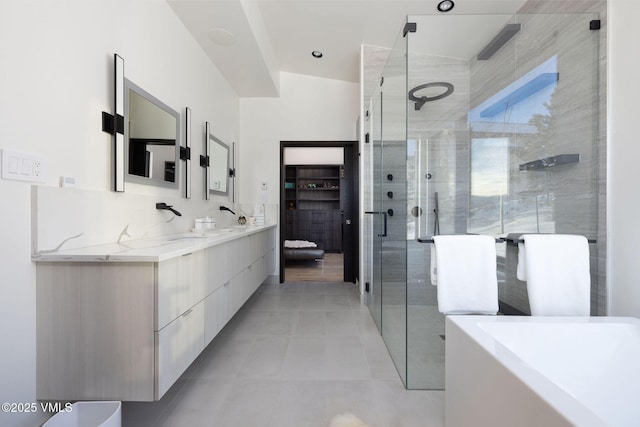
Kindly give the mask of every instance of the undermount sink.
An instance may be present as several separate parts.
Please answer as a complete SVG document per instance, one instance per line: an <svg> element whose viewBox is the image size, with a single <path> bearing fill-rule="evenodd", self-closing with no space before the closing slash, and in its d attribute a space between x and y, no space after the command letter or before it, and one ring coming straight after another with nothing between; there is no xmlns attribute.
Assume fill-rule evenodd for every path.
<svg viewBox="0 0 640 427"><path fill-rule="evenodd" d="M197 239L206 239L207 236L199 235L184 235L182 236L176 236L168 238L167 241L179 241Z"/></svg>

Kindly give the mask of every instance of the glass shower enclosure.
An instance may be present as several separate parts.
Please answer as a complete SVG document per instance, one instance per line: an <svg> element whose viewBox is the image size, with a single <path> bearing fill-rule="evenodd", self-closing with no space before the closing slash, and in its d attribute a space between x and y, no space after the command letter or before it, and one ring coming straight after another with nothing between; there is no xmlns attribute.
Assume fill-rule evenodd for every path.
<svg viewBox="0 0 640 427"><path fill-rule="evenodd" d="M369 115L366 125L370 137L366 151L371 198L365 202L370 229L370 287L366 301L405 387L412 389L444 389L445 338L444 316L438 312L436 289L429 281L430 237L439 234L488 234L507 241L497 244L500 311L529 314L526 285L515 278L517 246L511 244L521 233L562 233L583 235L595 241L598 234L599 136L599 39L596 13L568 14L452 15L409 16L389 55L378 85L368 105ZM592 277L596 288L596 262L592 262ZM593 306L597 308L597 292L593 292ZM593 258L598 244L592 245Z"/></svg>

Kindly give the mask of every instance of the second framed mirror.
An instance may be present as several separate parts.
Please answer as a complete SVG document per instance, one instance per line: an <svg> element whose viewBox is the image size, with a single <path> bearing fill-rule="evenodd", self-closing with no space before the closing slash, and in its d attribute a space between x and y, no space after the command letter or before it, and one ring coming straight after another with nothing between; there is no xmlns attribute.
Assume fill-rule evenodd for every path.
<svg viewBox="0 0 640 427"><path fill-rule="evenodd" d="M221 140L210 133L208 133L209 176L209 190L210 194L228 196L229 194L229 161L230 153L229 146Z"/></svg>

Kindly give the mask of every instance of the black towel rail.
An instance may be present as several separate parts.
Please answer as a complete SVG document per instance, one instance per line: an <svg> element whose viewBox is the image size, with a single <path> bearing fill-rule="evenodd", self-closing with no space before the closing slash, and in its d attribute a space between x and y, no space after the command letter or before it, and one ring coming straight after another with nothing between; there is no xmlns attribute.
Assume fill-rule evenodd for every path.
<svg viewBox="0 0 640 427"><path fill-rule="evenodd" d="M496 239L495 237L496 243L506 243L509 245L516 246L520 243L524 244L524 239L515 238L501 237ZM415 240L420 243L434 243L433 237L421 237ZM597 243L597 239L587 239L589 244L593 244Z"/></svg>

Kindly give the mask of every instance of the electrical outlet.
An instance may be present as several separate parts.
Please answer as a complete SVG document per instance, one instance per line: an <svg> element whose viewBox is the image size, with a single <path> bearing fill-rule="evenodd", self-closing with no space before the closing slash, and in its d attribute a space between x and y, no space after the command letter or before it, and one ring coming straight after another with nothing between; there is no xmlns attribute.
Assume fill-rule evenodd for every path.
<svg viewBox="0 0 640 427"><path fill-rule="evenodd" d="M11 150L2 149L2 179L36 182L46 182L46 164L40 157Z"/></svg>
<svg viewBox="0 0 640 427"><path fill-rule="evenodd" d="M42 171L42 167L41 162L40 160L34 160L33 163L33 173L32 173L35 178L39 177Z"/></svg>
<svg viewBox="0 0 640 427"><path fill-rule="evenodd" d="M74 177L62 176L60 178L60 186L63 187L75 187L76 183L76 182Z"/></svg>

